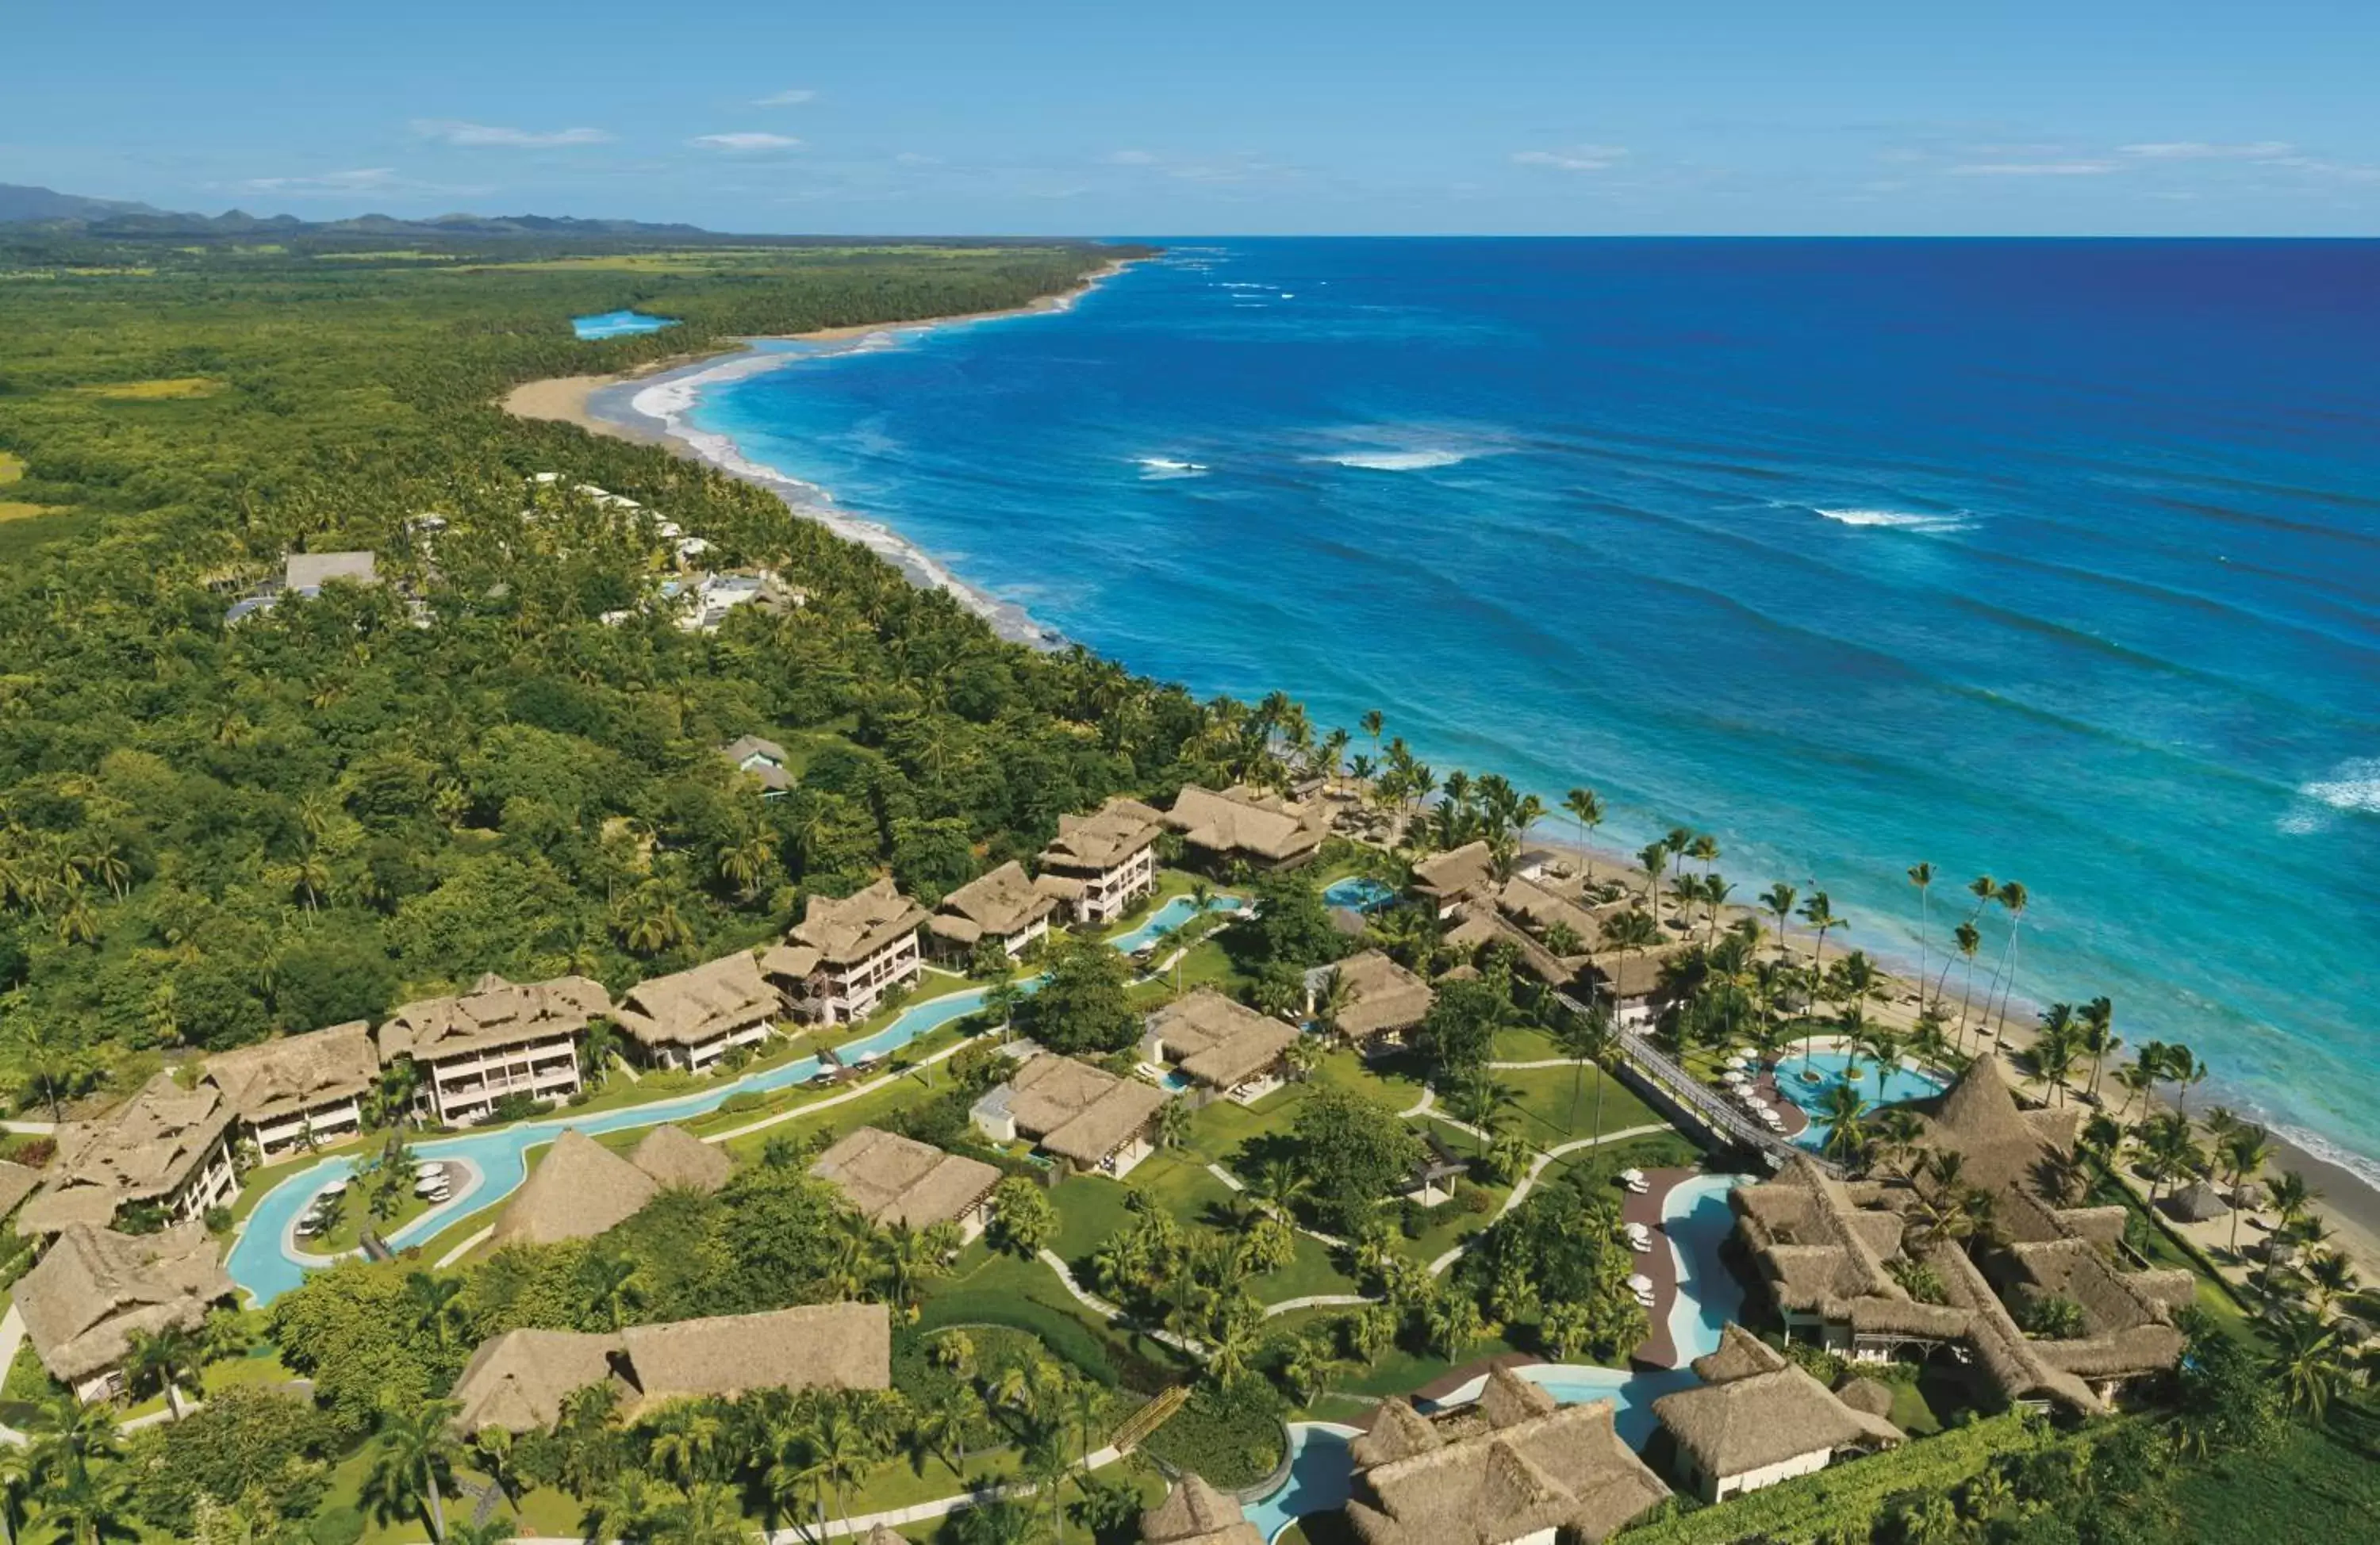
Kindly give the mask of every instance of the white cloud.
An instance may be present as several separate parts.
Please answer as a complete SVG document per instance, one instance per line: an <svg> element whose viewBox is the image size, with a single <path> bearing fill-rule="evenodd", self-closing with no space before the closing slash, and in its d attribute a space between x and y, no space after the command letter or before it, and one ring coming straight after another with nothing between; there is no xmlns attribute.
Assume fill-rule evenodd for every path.
<svg viewBox="0 0 2380 1545"><path fill-rule="evenodd" d="M416 119L410 127L417 135L455 146L473 147L544 148L601 143L613 138L601 129L581 127L552 131L538 131L443 119Z"/></svg>
<svg viewBox="0 0 2380 1545"><path fill-rule="evenodd" d="M330 196L385 190L403 187L392 167L358 169L309 175L260 177L246 180L237 185L240 191L277 194L291 197Z"/></svg>
<svg viewBox="0 0 2380 1545"><path fill-rule="evenodd" d="M795 149L803 143L798 139L758 131L742 131L697 136L687 142L698 147L736 152L747 152Z"/></svg>
<svg viewBox="0 0 2380 1545"><path fill-rule="evenodd" d="M2288 156L2294 148L2287 142L2268 141L2228 143L2178 141L2129 144L2119 147L2121 154L2139 159L2163 161L2210 161L2228 160L2269 161Z"/></svg>
<svg viewBox="0 0 2380 1545"><path fill-rule="evenodd" d="M2101 160L2064 160L2045 162L1972 163L1953 166L1948 169L1951 175L1975 176L2026 177L2102 175L2120 170L2118 163Z"/></svg>
<svg viewBox="0 0 2380 1545"><path fill-rule="evenodd" d="M1517 164L1549 168L1566 172L1592 172L1608 170L1629 153L1625 147L1586 144L1547 150L1532 150L1514 152L1511 159Z"/></svg>
<svg viewBox="0 0 2380 1545"><path fill-rule="evenodd" d="M815 101L818 95L817 91L807 89L789 89L756 100L754 105L765 107L775 107L803 105Z"/></svg>
<svg viewBox="0 0 2380 1545"><path fill-rule="evenodd" d="M1102 158L1105 163L1114 165L1148 165L1155 163L1158 159L1153 153L1145 151L1129 149L1113 151Z"/></svg>

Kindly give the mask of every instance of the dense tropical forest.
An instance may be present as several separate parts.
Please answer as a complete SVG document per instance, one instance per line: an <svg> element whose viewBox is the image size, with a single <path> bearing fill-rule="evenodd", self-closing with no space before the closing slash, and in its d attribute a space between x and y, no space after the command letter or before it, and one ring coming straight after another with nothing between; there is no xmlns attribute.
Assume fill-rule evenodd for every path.
<svg viewBox="0 0 2380 1545"><path fill-rule="evenodd" d="M655 450L511 418L492 404L516 381L629 367L757 333L1006 307L1066 288L1115 254L1084 247L590 248L550 241L147 245L18 237L0 256L0 1071L18 1105L122 1088L128 1056L178 1046L214 1049L364 1016L492 970L526 978L576 969L617 987L782 929L808 890L845 890L884 865L929 898L1048 838L1061 811L1228 769L1200 706L1085 656L1032 653L758 491ZM773 566L808 602L780 615L745 607L715 634L686 634L658 614L607 627L598 618L631 603L664 552L651 527L576 490L599 484L712 543L712 562ZM343 585L226 627L226 606L297 550L374 549L382 585ZM798 789L764 805L716 752L750 731L783 739L800 764ZM571 316L632 305L681 320L667 332L589 344L573 336ZM419 513L444 517L432 558Z"/></svg>

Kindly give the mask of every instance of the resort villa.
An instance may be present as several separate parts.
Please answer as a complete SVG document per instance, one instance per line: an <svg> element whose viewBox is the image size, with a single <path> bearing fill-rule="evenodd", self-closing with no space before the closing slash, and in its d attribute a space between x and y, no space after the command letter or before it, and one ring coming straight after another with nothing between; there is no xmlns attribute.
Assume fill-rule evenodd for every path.
<svg viewBox="0 0 2380 1545"><path fill-rule="evenodd" d="M380 1067L368 1021L357 1021L247 1046L208 1057L204 1064L204 1080L220 1091L238 1119L238 1136L267 1164L320 1142L340 1141L361 1131L364 1096L379 1082Z"/></svg>
<svg viewBox="0 0 2380 1545"><path fill-rule="evenodd" d="M971 1122L994 1141L1004 1143L1031 1139L1042 1152L1068 1161L1080 1170L1121 1178L1151 1152L1148 1128L1167 1097L1162 1091L1135 1080L1120 1079L1088 1064L1054 1054L1043 1053L1027 1056L1010 1080L987 1092L970 1108Z"/></svg>
<svg viewBox="0 0 2380 1545"><path fill-rule="evenodd" d="M891 1383L889 1315L882 1304L838 1303L625 1328L606 1334L520 1328L482 1342L465 1366L451 1394L460 1409L454 1425L466 1437L492 1428L516 1433L552 1428L570 1394L592 1384L608 1384L618 1396L617 1414L624 1424L669 1401L694 1396L730 1398L756 1390L885 1390Z"/></svg>
<svg viewBox="0 0 2380 1545"><path fill-rule="evenodd" d="M1492 899L1499 888L1490 845L1482 839L1428 856L1414 864L1411 888L1418 897L1433 905L1441 920L1451 918L1462 903L1476 899Z"/></svg>
<svg viewBox="0 0 2380 1545"><path fill-rule="evenodd" d="M1717 1350L1693 1362L1704 1383L1662 1396L1654 1403L1655 1413L1673 1443L1679 1480L1708 1503L1824 1469L1840 1455L1854 1454L1899 1444L1904 1435L1882 1416L1851 1403L1738 1324L1728 1324Z"/></svg>
<svg viewBox="0 0 2380 1545"><path fill-rule="evenodd" d="M917 980L922 966L917 932L928 915L885 877L844 899L811 895L802 918L783 944L771 948L759 959L764 974L783 991L794 1014L808 1021L835 1023L864 1020L886 995Z"/></svg>
<svg viewBox="0 0 2380 1545"><path fill-rule="evenodd" d="M1363 1545L1551 1545L1558 1539L1597 1545L1667 1500L1670 1491L1621 1438L1614 1426L1615 1406L1608 1400L1559 1407L1550 1393L1500 1366L1490 1372L1476 1405L1434 1423L1402 1397L1381 1403L1366 1434L1350 1444L1355 1469L1345 1515Z"/></svg>
<svg viewBox="0 0 2380 1545"><path fill-rule="evenodd" d="M951 891L925 924L940 954L964 958L987 938L997 943L1011 960L1048 935L1051 916L1060 904L1058 899L1037 887L1019 863L1011 861Z"/></svg>
<svg viewBox="0 0 2380 1545"><path fill-rule="evenodd" d="M1141 897L1152 893L1157 885L1156 843L1165 826L1163 814L1137 801L1120 797L1108 800L1098 812L1088 816L1060 815L1058 836L1039 855L1036 887L1059 900L1077 925L1100 926L1118 919Z"/></svg>
<svg viewBox="0 0 2380 1545"><path fill-rule="evenodd" d="M625 1158L572 1128L563 1131L509 1201L492 1229L496 1243L551 1244L599 1236L638 1213L665 1189L679 1188L710 1192L724 1185L732 1166L726 1154L671 1124L653 1128Z"/></svg>
<svg viewBox="0 0 2380 1545"><path fill-rule="evenodd" d="M1267 1545L1260 1531L1247 1520L1241 1503L1215 1489L1194 1472L1184 1472L1173 1481L1164 1500L1157 1507L1145 1511L1140 1519L1141 1538L1146 1545Z"/></svg>
<svg viewBox="0 0 2380 1545"><path fill-rule="evenodd" d="M499 1099L517 1093L543 1103L565 1099L581 1086L577 1044L592 1020L612 1014L611 996L600 984L575 974L523 986L489 972L467 994L424 1000L401 1007L377 1031L382 1062L410 1057L418 1073L417 1109L438 1125L468 1126L488 1118Z"/></svg>
<svg viewBox="0 0 2380 1545"><path fill-rule="evenodd" d="M21 1234L54 1235L78 1224L105 1229L128 1207L152 1208L165 1223L197 1222L212 1208L229 1205L238 1188L231 1144L237 1113L220 1091L206 1084L186 1091L170 1072L160 1072L122 1105L95 1120L66 1122L55 1133L56 1153L42 1189L26 1202L18 1221Z"/></svg>
<svg viewBox="0 0 2380 1545"><path fill-rule="evenodd" d="M69 1225L14 1288L14 1301L36 1356L49 1374L86 1402L111 1397L123 1390L123 1370L135 1335L200 1328L212 1305L232 1298L235 1286L223 1270L212 1240L197 1223L180 1223L154 1234L128 1235L83 1224Z"/></svg>
<svg viewBox="0 0 2380 1545"><path fill-rule="evenodd" d="M755 735L745 735L722 748L721 754L733 766L759 781L766 798L781 795L793 787L793 779L786 771L787 753L776 742Z"/></svg>
<svg viewBox="0 0 2380 1545"><path fill-rule="evenodd" d="M1282 1086L1284 1055L1302 1032L1235 1002L1212 988L1200 988L1150 1014L1146 1022L1141 1051L1150 1063L1174 1063L1181 1073L1207 1090L1245 1104Z"/></svg>
<svg viewBox="0 0 2380 1545"><path fill-rule="evenodd" d="M1239 862L1260 871L1299 866L1314 858L1330 829L1330 818L1324 811L1293 805L1243 786L1219 793L1192 783L1183 787L1163 821L1182 835L1184 846L1217 866Z"/></svg>
<svg viewBox="0 0 2380 1545"><path fill-rule="evenodd" d="M980 1236L988 1223L990 1195L1002 1176L995 1166L871 1127L861 1127L836 1141L811 1165L808 1173L835 1186L854 1210L879 1227L905 1226L920 1231L946 1223L958 1226L963 1243Z"/></svg>
<svg viewBox="0 0 2380 1545"><path fill-rule="evenodd" d="M623 996L612 1018L650 1065L700 1072L737 1047L758 1046L773 1033L772 1018L782 1010L782 1001L751 953L741 950L687 970L638 984Z"/></svg>
<svg viewBox="0 0 2380 1545"><path fill-rule="evenodd" d="M1913 1186L1835 1181L1804 1159L1772 1180L1731 1192L1740 1238L1789 1337L1806 1337L1857 1361L1918 1358L1949 1346L1977 1370L1990 1394L2002 1404L2062 1406L2096 1415L2128 1382L2174 1367L2185 1346L2174 1312L2192 1301L2193 1280L2186 1270L2131 1270L2119 1259L2126 1217L2122 1206L2060 1208L2037 1193L2032 1178L2041 1160L2070 1141L2080 1109L2022 1111L1992 1057L1976 1058L1926 1121L1925 1145L1961 1155L1961 1181L1993 1196L1994 1240L1967 1249L1954 1239L1926 1237ZM2054 1297L2081 1309L2079 1334L2064 1339L2027 1334L2019 1322L2034 1303ZM1928 1265L1942 1285L1941 1303L1919 1302L1901 1285L1895 1262Z"/></svg>
<svg viewBox="0 0 2380 1545"><path fill-rule="evenodd" d="M1367 950L1330 965L1314 968L1305 973L1307 1016L1320 1023L1322 1029L1366 1056L1376 1056L1404 1045L1407 1035L1424 1021L1436 997L1424 979L1396 963L1384 951Z"/></svg>

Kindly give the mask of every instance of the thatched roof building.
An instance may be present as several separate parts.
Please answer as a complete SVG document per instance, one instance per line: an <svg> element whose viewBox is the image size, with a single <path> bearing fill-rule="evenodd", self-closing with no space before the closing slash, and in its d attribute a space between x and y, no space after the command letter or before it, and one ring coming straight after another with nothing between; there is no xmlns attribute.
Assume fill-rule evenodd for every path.
<svg viewBox="0 0 2380 1545"><path fill-rule="evenodd" d="M638 1213L666 1187L678 1186L710 1190L724 1183L730 1165L726 1157L677 1128L664 1125L644 1138L629 1157L622 1156L572 1128L565 1129L509 1201L492 1231L496 1243L548 1244L599 1236Z"/></svg>
<svg viewBox="0 0 2380 1545"><path fill-rule="evenodd" d="M1011 861L957 887L944 898L926 926L937 938L956 948L969 948L987 936L1005 943L1045 927L1060 899L1036 887L1018 862Z"/></svg>
<svg viewBox="0 0 2380 1545"><path fill-rule="evenodd" d="M1369 1433L1350 1446L1358 1468L1345 1514L1364 1545L1495 1545L1551 1536L1556 1531L1593 1545L1620 1531L1669 1496L1669 1491L1617 1434L1609 1400L1555 1408L1546 1392L1500 1369L1492 1372L1476 1411L1441 1428L1422 1418L1402 1399L1382 1403Z"/></svg>
<svg viewBox="0 0 2380 1545"><path fill-rule="evenodd" d="M1457 903L1475 898L1492 896L1497 888L1492 851L1487 841L1475 841L1422 859L1413 866L1413 890L1438 906L1442 914Z"/></svg>
<svg viewBox="0 0 2380 1545"><path fill-rule="evenodd" d="M632 1327L612 1334L516 1329L480 1344L462 1371L451 1395L461 1408L455 1425L467 1435L492 1426L516 1432L552 1426L568 1394L591 1383L610 1383L619 1390L623 1420L664 1401L689 1396L730 1397L760 1389L882 1390L891 1384L889 1311L880 1304L841 1303Z"/></svg>
<svg viewBox="0 0 2380 1545"><path fill-rule="evenodd" d="M1097 874L1113 869L1155 842L1164 827L1164 814L1148 805L1127 797L1110 798L1096 813L1088 815L1061 815L1057 836L1041 853L1042 868Z"/></svg>
<svg viewBox="0 0 2380 1545"><path fill-rule="evenodd" d="M903 1225L920 1230L946 1222L958 1222L981 1204L999 1183L1002 1174L995 1166L868 1126L851 1131L826 1150L810 1166L810 1174L835 1185L856 1212L879 1225Z"/></svg>
<svg viewBox="0 0 2380 1545"><path fill-rule="evenodd" d="M252 1127L296 1116L334 1101L359 1097L378 1083L379 1061L368 1021L358 1021L276 1039L210 1056L203 1064L204 1079L221 1091L235 1113Z"/></svg>
<svg viewBox="0 0 2380 1545"><path fill-rule="evenodd" d="M768 950L759 962L768 975L788 979L805 978L820 967L831 971L861 963L912 934L928 920L924 910L902 893L889 875L843 899L812 894L806 901L803 919L793 927L785 943Z"/></svg>
<svg viewBox="0 0 2380 1545"><path fill-rule="evenodd" d="M1330 1016L1329 1028L1352 1044L1362 1045L1385 1035L1397 1036L1418 1026L1427 1017L1436 996L1427 983L1376 948L1307 972L1307 986L1318 1006L1333 976L1347 996L1346 1004Z"/></svg>
<svg viewBox="0 0 2380 1545"><path fill-rule="evenodd" d="M747 951L740 950L689 969L639 983L625 993L612 1018L649 1056L657 1054L683 1057L713 1043L759 1030L781 1009L779 995L764 979L756 958Z"/></svg>
<svg viewBox="0 0 2380 1545"><path fill-rule="evenodd" d="M1898 1444L1904 1435L1883 1418L1848 1406L1818 1381L1737 1324L1723 1330L1721 1351L1695 1361L1695 1371L1710 1382L1662 1396L1654 1403L1654 1412L1673 1442L1692 1483L1708 1502L1822 1468L1838 1454Z"/></svg>
<svg viewBox="0 0 2380 1545"><path fill-rule="evenodd" d="M1294 806L1242 786L1217 792L1191 783L1181 790L1164 821L1183 835L1184 845L1218 860L1241 859L1261 868L1286 867L1311 860L1330 830L1328 813Z"/></svg>
<svg viewBox="0 0 2380 1545"><path fill-rule="evenodd" d="M987 1093L973 1109L977 1124L993 1129L1007 1124L1017 1133L1035 1140L1043 1151L1094 1168L1141 1136L1167 1097L1162 1091L1135 1080L1120 1079L1085 1062L1047 1053L1027 1057L1007 1082Z"/></svg>
<svg viewBox="0 0 2380 1545"><path fill-rule="evenodd" d="M402 1055L429 1062L582 1032L593 1019L612 1014L611 995L597 982L574 974L530 984L516 984L493 972L480 977L469 993L417 1001L399 1008L376 1032L380 1055L383 1063Z"/></svg>
<svg viewBox="0 0 2380 1545"><path fill-rule="evenodd" d="M153 1334L172 1328L197 1330L212 1304L231 1298L235 1287L222 1268L214 1244L200 1225L188 1223L149 1235L132 1236L79 1224L67 1226L35 1265L14 1285L13 1298L35 1353L51 1375L79 1393L123 1364L135 1334Z"/></svg>
<svg viewBox="0 0 2380 1545"><path fill-rule="evenodd" d="M1146 1043L1151 1056L1176 1063L1184 1074L1214 1089L1230 1091L1270 1072L1301 1033L1295 1027L1241 1005L1211 988L1198 988L1153 1013L1147 1022Z"/></svg>
<svg viewBox="0 0 2380 1545"><path fill-rule="evenodd" d="M1161 1503L1141 1515L1141 1537L1147 1545L1267 1545L1258 1530L1247 1521L1240 1503L1215 1489L1195 1473L1185 1472L1175 1480Z"/></svg>
<svg viewBox="0 0 2380 1545"><path fill-rule="evenodd" d="M160 1072L125 1103L97 1119L67 1121L55 1132L56 1153L41 1191L26 1203L18 1222L21 1232L48 1235L78 1224L104 1228L127 1204L144 1202L166 1205L200 1188L209 1192L208 1203L225 1199L237 1183L230 1171L226 1138L237 1114L220 1090L207 1084L185 1091L169 1072Z"/></svg>

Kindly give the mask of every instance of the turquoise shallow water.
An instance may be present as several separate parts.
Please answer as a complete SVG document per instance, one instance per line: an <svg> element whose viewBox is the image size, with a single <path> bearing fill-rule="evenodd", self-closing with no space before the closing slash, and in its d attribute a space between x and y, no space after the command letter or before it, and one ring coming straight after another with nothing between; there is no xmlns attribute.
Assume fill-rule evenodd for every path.
<svg viewBox="0 0 2380 1545"><path fill-rule="evenodd" d="M572 318L575 334L583 341L592 341L658 331L676 324L674 319L659 318L629 310L616 311Z"/></svg>
<svg viewBox="0 0 2380 1545"><path fill-rule="evenodd" d="M2369 1033L2380 965L2380 247L2372 243L1485 241L1181 242L1060 314L908 332L833 352L782 345L783 367L679 392L676 426L710 450L828 489L841 513L895 531L936 567L1066 635L1198 693L1297 693L1327 727L1374 707L1437 768L1498 769L1549 798L1591 782L1614 811L1600 838L1631 848L1675 823L1715 833L1742 898L1778 879L1829 889L1853 945L1905 960L1919 948L1910 863L1936 863L1935 945L1967 910L1962 882L1985 870L2031 887L2014 976L2032 1001L2111 996L2125 1040L2186 1040L2216 1064L2217 1093L2334 1151L2380 1155L2380 1069ZM2005 950L2006 921L1988 911L1978 992Z"/></svg>

